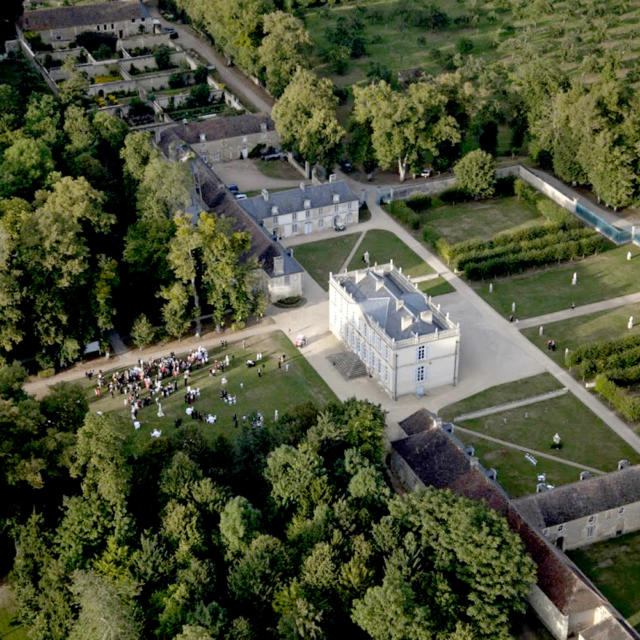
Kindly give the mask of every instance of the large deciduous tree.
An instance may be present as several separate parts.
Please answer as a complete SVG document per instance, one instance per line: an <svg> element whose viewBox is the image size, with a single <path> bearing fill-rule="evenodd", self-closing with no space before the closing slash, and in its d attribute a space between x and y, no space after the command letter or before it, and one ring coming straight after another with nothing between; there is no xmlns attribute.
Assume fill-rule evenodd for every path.
<svg viewBox="0 0 640 640"><path fill-rule="evenodd" d="M301 20L288 13L277 11L264 17L264 28L265 36L258 50L260 64L265 68L265 79L268 88L274 96L279 97L283 92L296 71L297 67L308 67L311 48L313 43Z"/></svg>
<svg viewBox="0 0 640 640"><path fill-rule="evenodd" d="M487 198L493 196L496 179L496 163L493 157L487 152L477 149L466 154L462 159L458 161L454 167L454 172L457 187L464 191L475 199Z"/></svg>
<svg viewBox="0 0 640 640"><path fill-rule="evenodd" d="M318 163L326 167L331 167L337 159L345 132L336 117L337 98L333 95L333 86L329 78L318 78L313 72L299 68L273 109L272 115L278 132L285 147L296 151L313 164Z"/></svg>
<svg viewBox="0 0 640 640"><path fill-rule="evenodd" d="M435 83L427 81L412 84L406 91L395 91L385 80L362 87L354 87L355 104L354 109L355 119L361 123L368 123L372 133L372 141L378 161L384 169L396 165L401 180L405 179L407 169L427 154L437 157L439 145L445 142L455 143L460 141L460 134L455 119L446 113L447 97Z"/></svg>

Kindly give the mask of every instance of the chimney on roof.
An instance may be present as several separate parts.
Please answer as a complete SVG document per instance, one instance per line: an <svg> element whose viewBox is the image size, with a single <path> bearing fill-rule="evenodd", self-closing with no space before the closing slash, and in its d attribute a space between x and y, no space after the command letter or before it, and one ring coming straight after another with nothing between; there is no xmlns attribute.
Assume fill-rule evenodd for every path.
<svg viewBox="0 0 640 640"><path fill-rule="evenodd" d="M206 133L200 133L199 136L199 141L202 143L206 142Z"/></svg>
<svg viewBox="0 0 640 640"><path fill-rule="evenodd" d="M420 317L422 321L428 324L432 324L433 322L433 312L429 310L424 310L420 312Z"/></svg>
<svg viewBox="0 0 640 640"><path fill-rule="evenodd" d="M299 184L300 190L304 192L305 190L305 184L304 182L300 182Z"/></svg>
<svg viewBox="0 0 640 640"><path fill-rule="evenodd" d="M282 275L284 272L284 258L281 256L277 257L274 257L273 264L273 275Z"/></svg>
<svg viewBox="0 0 640 640"><path fill-rule="evenodd" d="M261 191L262 196L265 202L267 202L269 199L269 193L267 189L265 188L264 187Z"/></svg>

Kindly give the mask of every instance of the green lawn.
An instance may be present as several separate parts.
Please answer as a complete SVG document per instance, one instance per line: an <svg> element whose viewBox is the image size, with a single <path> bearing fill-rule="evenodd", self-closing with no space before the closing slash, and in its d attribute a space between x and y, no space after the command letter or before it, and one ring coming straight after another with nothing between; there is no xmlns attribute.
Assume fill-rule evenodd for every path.
<svg viewBox="0 0 640 640"><path fill-rule="evenodd" d="M434 75L446 71L456 55L462 39L472 43L471 53L482 70L495 61L508 70L521 61L535 57L551 68L559 67L570 73L579 72L582 59L599 51L613 52L618 58L621 71L633 69L640 53L637 25L640 20L640 5L638 1L609 0L603 35L595 37L593 18L584 10L578 11L569 0L559 0L551 4L547 14L540 10L519 10L515 13L489 2L478 8L459 0L438 0L435 6L449 16L450 22L446 29L435 31L413 24L411 18L416 16L418 6L425 7L427 3L421 3L403 15L401 10L408 5L400 0L363 0L357 3L345 3L310 9L304 15L305 24L315 44L312 60L314 68L323 75L329 75L338 86L343 87L365 81L373 63L387 67L394 78L398 71L417 68ZM344 73L336 73L322 58L321 52L331 46L327 36L327 28L334 28L339 16L361 20L365 27L361 34L365 42L365 56L350 61ZM506 154L510 151L509 137L501 133L499 150Z"/></svg>
<svg viewBox="0 0 640 640"><path fill-rule="evenodd" d="M427 295L434 297L455 291L455 288L447 281L442 276L417 283L418 289Z"/></svg>
<svg viewBox="0 0 640 640"><path fill-rule="evenodd" d="M473 53L487 60L499 57L491 39L498 36L499 24L490 24L483 11L476 26L463 26L453 25L444 31L431 31L422 27L410 25L396 14L403 4L400 0L366 2L355 4L338 5L329 9L311 9L305 15L305 24L316 44L314 67L324 74L330 75L338 86L347 86L365 79L370 64L374 61L387 67L394 72L418 66L429 73L437 73L442 69L444 58L455 54L458 41L463 38L473 43ZM326 28L335 25L338 16L352 17L356 15L366 24L363 34L366 41L366 55L350 62L345 74L332 74L328 66L321 61L318 54L320 50L329 46L326 36ZM452 18L467 14L464 4L451 0L440 0L436 5Z"/></svg>
<svg viewBox="0 0 640 640"><path fill-rule="evenodd" d="M263 160L252 160L257 169L265 176L270 178L288 180L295 180L304 181L305 177L286 160Z"/></svg>
<svg viewBox="0 0 640 640"><path fill-rule="evenodd" d="M637 250L631 249L635 255L631 261L626 260L626 255L629 250L629 246L622 246L574 263L565 263L541 270L495 280L493 293L489 293L488 282L473 283L476 292L501 313L509 316L513 300L517 303L516 316L520 318L531 317L569 308L573 301L577 306L632 293L640 290L640 255ZM574 271L578 274L578 283L575 287L571 283Z"/></svg>
<svg viewBox="0 0 640 640"><path fill-rule="evenodd" d="M27 640L26 628L19 624L15 618L16 604L14 600L13 595L9 588L5 583L0 586L0 640Z"/></svg>
<svg viewBox="0 0 640 640"><path fill-rule="evenodd" d="M586 548L567 552L569 556L596 585L618 610L624 616L628 618L640 611L640 531L607 541L594 544ZM640 624L635 620L636 628L640 628Z"/></svg>
<svg viewBox="0 0 640 640"><path fill-rule="evenodd" d="M443 238L451 244L471 239L489 239L501 231L513 230L540 222L542 218L536 207L514 197L505 197L476 202L468 202L455 205L446 205L427 210L421 215L423 226Z"/></svg>
<svg viewBox="0 0 640 640"><path fill-rule="evenodd" d="M361 234L357 233L344 235L336 234L335 238L305 244L294 247L294 256L305 269L324 290L328 290L329 272L339 272Z"/></svg>
<svg viewBox="0 0 640 640"><path fill-rule="evenodd" d="M544 325L544 335L539 337L539 327L534 327L521 331L526 337L543 350L559 364L564 365L564 348L572 349L578 346L595 341L614 339L621 337L640 333L640 304L634 304L602 312L581 316L550 324ZM557 348L555 352L546 351L546 342L549 338L556 342ZM633 316L638 322L631 330L627 329L627 323L629 316Z"/></svg>
<svg viewBox="0 0 640 640"><path fill-rule="evenodd" d="M538 395L561 388L561 385L551 374L545 373L492 387L453 404L446 406L438 412L444 421L451 421L457 416L490 407Z"/></svg>
<svg viewBox="0 0 640 640"><path fill-rule="evenodd" d="M616 469L618 460L626 458L635 463L640 463L640 456L576 398L570 392L565 395L542 402L479 418L460 422L459 426L522 446L550 454L604 471L612 471ZM557 432L562 438L563 446L561 450L551 450L552 437Z"/></svg>
<svg viewBox="0 0 640 640"><path fill-rule="evenodd" d="M233 406L226 405L219 397L222 375L208 376L208 366L194 371L189 381L190 387L201 389L201 396L194 405L197 410L217 415L216 425L202 424L203 431L213 439L219 435L234 439L233 414L237 413L239 419L255 411L261 411L267 421L273 420L275 408L282 414L299 404L312 400L319 407L336 398L331 390L294 346L284 333L277 331L270 334L254 337L247 340L246 349L242 349L242 342L232 344L223 352L218 348L210 351L210 366L216 357L228 354L234 357L231 366L224 374L228 381L226 388L232 394L237 395L237 404ZM174 431L174 421L180 417L185 424L193 421L185 413L183 379L179 377L180 387L177 392L161 401L165 417L158 418L155 404L139 411L139 419L142 425L136 435L139 442L148 440L153 429L158 427L165 436ZM129 409L123 406L123 396L116 394L115 398L106 397L96 400L92 390L88 389L92 401L91 410L114 411L129 419ZM248 358L255 359L257 351L262 353L265 372L262 378L258 377L256 368L246 368L245 363ZM278 368L278 357L284 353L291 369L287 372ZM244 389L240 389L240 383L244 383Z"/></svg>
<svg viewBox="0 0 640 640"><path fill-rule="evenodd" d="M557 486L570 483L579 480L580 469L541 457L537 458L538 464L534 467L524 456L524 452L457 431L456 435L464 444L473 445L476 454L485 469L494 468L498 471L498 481L511 497L521 497L535 492L538 474L545 473L548 482Z"/></svg>
<svg viewBox="0 0 640 640"><path fill-rule="evenodd" d="M364 264L363 255L365 251L369 252L371 266L375 263L383 264L393 260L395 265L402 268L404 273L410 276L419 276L434 273L433 269L408 247L393 233L385 230L368 230L365 235L358 251L349 264L348 269L352 270L362 268Z"/></svg>

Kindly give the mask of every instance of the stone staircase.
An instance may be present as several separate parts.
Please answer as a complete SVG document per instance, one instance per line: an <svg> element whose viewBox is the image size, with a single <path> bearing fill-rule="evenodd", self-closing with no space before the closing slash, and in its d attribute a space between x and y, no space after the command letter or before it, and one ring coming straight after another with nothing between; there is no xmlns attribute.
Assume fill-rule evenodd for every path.
<svg viewBox="0 0 640 640"><path fill-rule="evenodd" d="M327 358L337 369L342 376L347 380L349 380L367 375L366 367L365 365L356 354L349 351L329 355Z"/></svg>

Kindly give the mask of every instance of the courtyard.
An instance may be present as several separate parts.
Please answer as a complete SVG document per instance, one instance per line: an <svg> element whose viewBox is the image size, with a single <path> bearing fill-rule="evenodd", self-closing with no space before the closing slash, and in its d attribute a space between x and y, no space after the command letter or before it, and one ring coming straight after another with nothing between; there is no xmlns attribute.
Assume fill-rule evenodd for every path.
<svg viewBox="0 0 640 640"><path fill-rule="evenodd" d="M636 629L640 629L640 531L626 535L566 553L594 583L619 611Z"/></svg>
<svg viewBox="0 0 640 640"><path fill-rule="evenodd" d="M534 492L537 474L547 473L547 482L557 485L578 481L581 468L589 468L601 472L614 471L620 459L627 459L634 463L640 462L640 456L571 393L566 393L544 399L535 397L561 390L560 384L549 372L488 389L442 409L439 414L444 421L454 421L458 429L455 433L465 445L472 445L483 466L497 469L499 482L511 496L516 497ZM551 448L555 432L561 435L563 447L555 449ZM530 450L537 461L536 465L525 458L525 449ZM510 408L506 404L528 400L532 403ZM485 416L472 417L474 413L490 408L492 412Z"/></svg>

